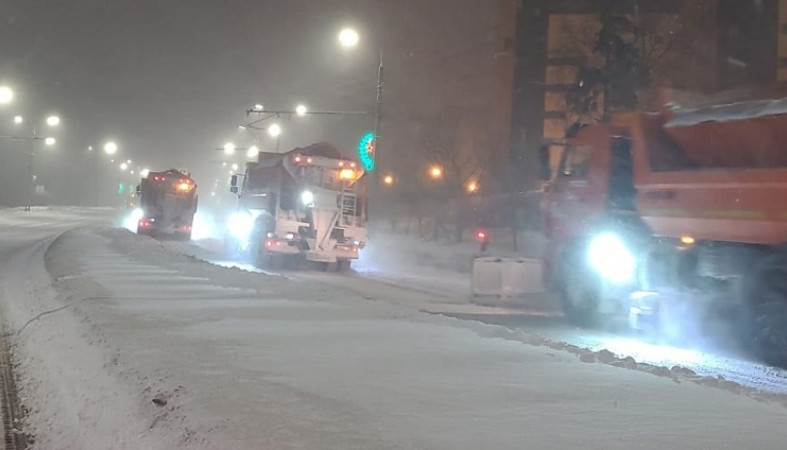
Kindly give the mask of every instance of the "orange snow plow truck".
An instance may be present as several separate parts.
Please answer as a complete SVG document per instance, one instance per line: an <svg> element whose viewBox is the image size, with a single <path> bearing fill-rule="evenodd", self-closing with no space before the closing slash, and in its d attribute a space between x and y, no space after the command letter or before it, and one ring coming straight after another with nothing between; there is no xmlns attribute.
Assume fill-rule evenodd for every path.
<svg viewBox="0 0 787 450"><path fill-rule="evenodd" d="M764 361L780 364L787 362L787 99L754 101L691 109L673 109L658 113L626 113L615 116L607 123L575 128L565 140L557 174L549 173L548 161L542 157L543 172L550 175L543 204L547 245L542 266L546 284L560 293L566 318L576 325L591 325L605 318L625 316L634 328L674 329L688 316L702 319L696 323L723 323L733 330L742 343Z"/></svg>

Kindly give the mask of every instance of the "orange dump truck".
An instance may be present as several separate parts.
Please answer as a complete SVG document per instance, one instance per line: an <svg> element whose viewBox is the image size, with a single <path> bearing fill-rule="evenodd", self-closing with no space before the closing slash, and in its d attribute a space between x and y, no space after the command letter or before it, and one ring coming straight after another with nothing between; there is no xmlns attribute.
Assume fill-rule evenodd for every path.
<svg viewBox="0 0 787 450"><path fill-rule="evenodd" d="M590 324L605 316L625 314L636 328L645 323L663 325L665 310L690 310L727 319L744 343L769 362L787 362L787 99L737 103L686 110L677 109L658 113L628 113L613 117L609 123L582 127L566 140L558 172L552 176L544 203L544 214L548 243L543 262L547 284L561 293L566 318L577 324Z"/></svg>

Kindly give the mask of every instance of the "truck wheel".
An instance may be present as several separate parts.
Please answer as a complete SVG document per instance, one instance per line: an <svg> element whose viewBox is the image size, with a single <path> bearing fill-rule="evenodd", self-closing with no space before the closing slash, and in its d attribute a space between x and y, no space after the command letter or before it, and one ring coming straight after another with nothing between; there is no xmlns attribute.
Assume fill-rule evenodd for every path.
<svg viewBox="0 0 787 450"><path fill-rule="evenodd" d="M753 338L755 350L759 358L767 364L783 367L787 364L787 302L783 301L774 301L758 305L754 310L753 330L754 334Z"/></svg>
<svg viewBox="0 0 787 450"><path fill-rule="evenodd" d="M337 262L337 271L340 272L347 272L351 267L352 260L341 260Z"/></svg>
<svg viewBox="0 0 787 450"><path fill-rule="evenodd" d="M751 348L758 358L769 364L783 366L787 363L787 250L781 249L776 252L762 257L754 272L744 279L744 286L742 292L744 296L743 301L748 311L747 317L748 323L744 328Z"/></svg>
<svg viewBox="0 0 787 450"><path fill-rule="evenodd" d="M601 284L599 279L580 263L568 265L563 268L561 296L564 315L570 324L582 327L591 327L599 324L599 307L601 292Z"/></svg>

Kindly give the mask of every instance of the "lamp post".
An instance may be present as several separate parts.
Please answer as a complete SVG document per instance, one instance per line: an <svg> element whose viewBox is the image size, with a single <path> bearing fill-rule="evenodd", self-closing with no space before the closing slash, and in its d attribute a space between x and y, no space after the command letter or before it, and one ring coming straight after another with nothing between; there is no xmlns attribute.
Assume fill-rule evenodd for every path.
<svg viewBox="0 0 787 450"><path fill-rule="evenodd" d="M34 125L32 132L32 139L30 139L30 149L28 165L28 175L29 185L27 206L26 206L25 210L30 212L36 187L36 177L34 173L35 153L37 149L37 143L43 140L46 146L53 146L57 141L52 137L41 138L37 136L37 127ZM45 120L46 125L50 127L58 127L61 121L60 117L56 115L50 115ZM22 121L19 122L21 125Z"/></svg>
<svg viewBox="0 0 787 450"><path fill-rule="evenodd" d="M384 74L383 53L381 48L379 55L377 70L376 93L376 98L374 114L374 126L373 130L374 136L374 158L376 161L379 154L380 144L380 133L382 117L384 82ZM357 47L360 41L359 35L357 31L351 28L343 28L338 35L338 39L341 46L346 49L352 49ZM376 186L380 181L380 171L376 170L374 176ZM376 163L375 166L380 167Z"/></svg>

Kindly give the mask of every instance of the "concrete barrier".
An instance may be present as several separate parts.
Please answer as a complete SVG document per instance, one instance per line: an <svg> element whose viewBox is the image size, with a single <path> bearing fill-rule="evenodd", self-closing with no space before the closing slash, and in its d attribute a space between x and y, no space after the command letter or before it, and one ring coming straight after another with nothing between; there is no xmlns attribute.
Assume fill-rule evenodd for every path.
<svg viewBox="0 0 787 450"><path fill-rule="evenodd" d="M541 265L539 260L524 258L514 258L480 257L473 260L472 281L473 296L486 296L509 297L520 296L543 291L541 280Z"/></svg>

